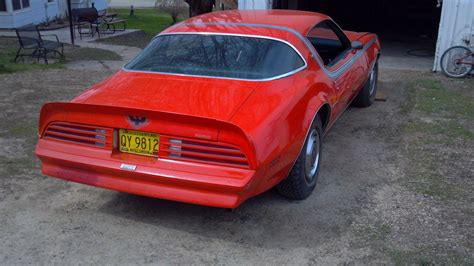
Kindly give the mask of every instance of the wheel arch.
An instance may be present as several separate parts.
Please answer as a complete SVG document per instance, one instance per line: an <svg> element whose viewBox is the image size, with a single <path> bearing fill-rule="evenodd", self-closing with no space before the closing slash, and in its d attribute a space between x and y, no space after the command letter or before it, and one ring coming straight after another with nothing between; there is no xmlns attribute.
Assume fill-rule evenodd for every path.
<svg viewBox="0 0 474 266"><path fill-rule="evenodd" d="M323 135L330 124L331 116L332 112L328 97L325 93L320 93L318 96L314 97L309 101L304 117L302 121L303 125L303 130L304 137L300 145L298 154L300 153L304 145L304 141L305 141L309 133L312 124L315 120L318 115L321 119L322 129Z"/></svg>
<svg viewBox="0 0 474 266"><path fill-rule="evenodd" d="M316 98L321 101L319 105L312 105L318 107L309 109L307 113L304 121L305 125L305 133L303 141L300 146L297 153L295 158L292 161L292 163L283 177L278 183L283 180L288 176L295 164L304 147L306 140L307 139L311 129L311 126L315 120L318 116L321 120L322 127L321 131L324 136L325 131L328 127L330 120L331 113L331 109L330 105L326 100L325 96L323 102L321 97Z"/></svg>
<svg viewBox="0 0 474 266"><path fill-rule="evenodd" d="M322 131L325 132L329 123L331 112L331 108L329 104L328 103L324 103L318 110L316 113L315 118L319 115L322 125Z"/></svg>

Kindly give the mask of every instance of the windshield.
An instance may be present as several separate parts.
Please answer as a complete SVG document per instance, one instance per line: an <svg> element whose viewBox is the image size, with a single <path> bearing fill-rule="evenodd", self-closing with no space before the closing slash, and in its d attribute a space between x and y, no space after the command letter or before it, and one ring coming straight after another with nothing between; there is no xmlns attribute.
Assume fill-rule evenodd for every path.
<svg viewBox="0 0 474 266"><path fill-rule="evenodd" d="M265 38L224 35L178 34L157 36L139 55L124 67L128 70L179 74L257 80L281 77L294 71L305 67L305 63L299 54L290 46L284 42Z"/></svg>

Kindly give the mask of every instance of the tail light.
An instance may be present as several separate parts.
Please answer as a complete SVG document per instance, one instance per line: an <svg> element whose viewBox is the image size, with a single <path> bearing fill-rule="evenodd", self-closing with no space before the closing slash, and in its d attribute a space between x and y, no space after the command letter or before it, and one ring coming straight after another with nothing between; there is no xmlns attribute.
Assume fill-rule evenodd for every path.
<svg viewBox="0 0 474 266"><path fill-rule="evenodd" d="M49 125L46 130L43 137L46 139L51 139L74 143L84 145L102 148L107 149L111 149L113 140L112 133L113 135L113 130L109 128L98 127L96 126L80 125L71 123L63 122L56 122Z"/></svg>
<svg viewBox="0 0 474 266"><path fill-rule="evenodd" d="M184 138L160 135L160 139L159 158L196 162L243 168L250 168L248 159L244 152L237 146L225 143ZM62 141L99 148L112 150L112 148L117 148L118 139L116 130L109 128L64 122L54 122L49 125L42 138Z"/></svg>
<svg viewBox="0 0 474 266"><path fill-rule="evenodd" d="M159 157L187 161L201 162L222 165L236 167L248 168L249 164L246 155L236 146L224 143L206 141L174 137L160 136L160 148Z"/></svg>

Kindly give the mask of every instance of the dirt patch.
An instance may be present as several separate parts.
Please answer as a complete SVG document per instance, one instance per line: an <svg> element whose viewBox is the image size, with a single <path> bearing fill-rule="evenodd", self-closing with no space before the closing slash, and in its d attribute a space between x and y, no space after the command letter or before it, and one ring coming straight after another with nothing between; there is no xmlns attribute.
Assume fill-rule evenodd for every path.
<svg viewBox="0 0 474 266"><path fill-rule="evenodd" d="M350 108L325 138L321 176L315 193L305 201L289 201L270 191L247 202L235 212L136 196L95 188L41 176L39 161L33 156L40 105L47 101L69 100L85 88L111 74L106 71L89 71L45 70L45 71L0 75L0 105L2 109L0 137L0 264L29 263L90 263L237 264L245 263L292 264L380 263L401 264L473 264L473 163L473 119L471 109L474 80L451 80L428 73L381 70L380 86L387 98L387 102L377 102L368 109Z"/></svg>

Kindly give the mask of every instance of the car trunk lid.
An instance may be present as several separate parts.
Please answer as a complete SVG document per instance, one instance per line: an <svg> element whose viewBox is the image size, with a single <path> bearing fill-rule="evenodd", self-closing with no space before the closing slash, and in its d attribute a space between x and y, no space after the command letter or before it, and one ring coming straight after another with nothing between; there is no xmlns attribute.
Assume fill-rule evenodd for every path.
<svg viewBox="0 0 474 266"><path fill-rule="evenodd" d="M93 87L74 99L73 102L78 103L144 109L192 116L203 117L225 121L229 120L238 109L253 92L258 85L258 82L226 79L183 76L153 73L140 73L121 71L109 79Z"/></svg>

